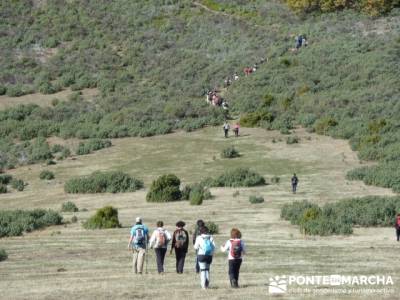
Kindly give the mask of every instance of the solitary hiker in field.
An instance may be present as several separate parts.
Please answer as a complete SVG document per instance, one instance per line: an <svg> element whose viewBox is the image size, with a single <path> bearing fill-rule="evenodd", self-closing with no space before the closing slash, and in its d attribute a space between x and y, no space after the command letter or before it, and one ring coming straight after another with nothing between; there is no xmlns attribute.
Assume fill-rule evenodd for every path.
<svg viewBox="0 0 400 300"><path fill-rule="evenodd" d="M172 251L175 250L176 262L176 271L178 274L182 274L183 272L186 254L187 254L189 242L189 236L188 232L184 229L185 223L186 222L180 221L176 223L176 225L177 229L174 231L172 239L171 249L170 253L172 254Z"/></svg>
<svg viewBox="0 0 400 300"><path fill-rule="evenodd" d="M142 224L142 219L139 217L136 218L136 223L131 229L130 237L128 245L128 249L133 252L133 272L136 274L142 274L145 257L147 249L148 239L148 228Z"/></svg>
<svg viewBox="0 0 400 300"><path fill-rule="evenodd" d="M395 227L396 231L397 241L399 241L400 237L400 214L397 214L395 223Z"/></svg>
<svg viewBox="0 0 400 300"><path fill-rule="evenodd" d="M210 282L210 267L212 260L215 248L215 244L213 238L209 233L208 228L204 226L200 228L200 236L197 237L195 243L194 248L197 252L197 255L200 268L200 272L201 286L204 289L208 289Z"/></svg>
<svg viewBox="0 0 400 300"><path fill-rule="evenodd" d="M193 245L195 245L196 240L199 235L200 237L200 229L205 226L205 224L203 220L199 219L200 220L197 220L195 228L193 235ZM198 261L197 251L196 250L195 267L196 273L199 273L200 271L200 269Z"/></svg>
<svg viewBox="0 0 400 300"><path fill-rule="evenodd" d="M294 172L293 178L292 176L291 180L292 190L293 194L295 194L297 190L298 180L299 182L298 178Z"/></svg>
<svg viewBox="0 0 400 300"><path fill-rule="evenodd" d="M163 221L158 221L157 224L157 229L154 230L150 239L150 249L154 248L156 256L157 267L159 275L164 273L164 261L167 250L168 242L171 241L171 234L165 229L162 227L164 226Z"/></svg>
<svg viewBox="0 0 400 300"><path fill-rule="evenodd" d="M231 238L226 242L224 246L221 246L221 252L228 252L229 275L231 287L238 288L239 286L238 282L239 278L239 273L242 262L242 257L245 253L245 245L241 238L241 234L240 230L236 228L232 228L231 233Z"/></svg>
<svg viewBox="0 0 400 300"><path fill-rule="evenodd" d="M230 127L229 123L225 122L223 126L224 133L224 137L227 138L228 138L228 134Z"/></svg>

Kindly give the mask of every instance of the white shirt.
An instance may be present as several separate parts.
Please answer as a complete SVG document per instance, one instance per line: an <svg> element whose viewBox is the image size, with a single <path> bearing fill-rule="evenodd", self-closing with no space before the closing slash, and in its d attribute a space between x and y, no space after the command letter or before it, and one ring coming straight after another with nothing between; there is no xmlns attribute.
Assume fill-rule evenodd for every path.
<svg viewBox="0 0 400 300"><path fill-rule="evenodd" d="M153 232L149 242L150 243L150 247L159 248L167 248L169 240L170 242L172 238L171 234L165 229L160 227L156 229ZM158 242L159 232L163 232L166 240L164 245L160 247L158 244Z"/></svg>
<svg viewBox="0 0 400 300"><path fill-rule="evenodd" d="M212 236L207 234L202 234L199 236L197 236L195 243L194 248L197 252L198 255L204 255L206 250L202 249L203 242L204 244L204 239L209 238L215 249L215 246L216 248L214 240Z"/></svg>
<svg viewBox="0 0 400 300"><path fill-rule="evenodd" d="M232 239L229 240L227 240L224 246L221 246L221 251L224 252L228 251L228 260L232 260L235 259L231 254L230 248L231 250L232 242L231 244ZM238 239L234 239L235 241L240 240L241 242L242 250L240 258L242 258L243 254L246 254L246 247L244 242L243 241L243 240Z"/></svg>

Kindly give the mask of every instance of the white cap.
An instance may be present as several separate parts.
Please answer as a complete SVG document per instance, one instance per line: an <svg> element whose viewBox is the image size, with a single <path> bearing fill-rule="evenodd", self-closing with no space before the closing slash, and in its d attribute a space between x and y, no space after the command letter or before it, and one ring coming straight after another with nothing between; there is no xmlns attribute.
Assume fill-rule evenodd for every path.
<svg viewBox="0 0 400 300"><path fill-rule="evenodd" d="M141 217L136 217L136 223L138 223L142 222L142 221Z"/></svg>

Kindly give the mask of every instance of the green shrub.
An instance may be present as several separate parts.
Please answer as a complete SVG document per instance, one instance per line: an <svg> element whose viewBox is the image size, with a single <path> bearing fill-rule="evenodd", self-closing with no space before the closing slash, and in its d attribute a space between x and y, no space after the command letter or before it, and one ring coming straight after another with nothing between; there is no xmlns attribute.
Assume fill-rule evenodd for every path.
<svg viewBox="0 0 400 300"><path fill-rule="evenodd" d="M78 150L77 148L76 154L79 155L83 155L91 153L94 151L109 147L113 146L110 140L92 139L90 141L84 142L79 143Z"/></svg>
<svg viewBox="0 0 400 300"><path fill-rule="evenodd" d="M117 228L121 227L118 217L118 211L117 209L112 207L113 206L107 206L97 210L96 213L85 222L83 223L83 227L87 229L100 229Z"/></svg>
<svg viewBox="0 0 400 300"><path fill-rule="evenodd" d="M3 261L7 259L8 257L8 255L4 249L0 249L0 261Z"/></svg>
<svg viewBox="0 0 400 300"><path fill-rule="evenodd" d="M271 179L271 183L278 184L279 184L280 180L280 177L276 176L273 176Z"/></svg>
<svg viewBox="0 0 400 300"><path fill-rule="evenodd" d="M287 136L286 143L289 144L295 144L299 142L299 138L296 136L289 136L288 138Z"/></svg>
<svg viewBox="0 0 400 300"><path fill-rule="evenodd" d="M159 177L159 178L152 182L150 189L146 196L146 200L149 202L163 202L176 201L181 200L182 196L180 189L180 180L176 175L172 174L166 174L168 175L163 175Z"/></svg>
<svg viewBox="0 0 400 300"><path fill-rule="evenodd" d="M17 236L21 235L25 232L29 232L49 226L54 225L60 225L62 221L62 216L58 213L51 210L36 209L31 211L18 210L10 211L0 211L0 238L6 236Z"/></svg>
<svg viewBox="0 0 400 300"><path fill-rule="evenodd" d="M262 122L272 122L274 118L273 119L273 115L269 112L265 109L255 112L247 113L242 116L241 115L240 122L239 120L241 126L246 127L253 127L260 126Z"/></svg>
<svg viewBox="0 0 400 300"><path fill-rule="evenodd" d="M262 203L264 202L264 198L261 196L255 196L253 195L249 197L249 202L252 204L257 204Z"/></svg>
<svg viewBox="0 0 400 300"><path fill-rule="evenodd" d="M202 183L203 186L216 187L250 187L254 186L265 185L265 180L262 176L255 172L254 172L247 168L237 168L230 171L227 171L221 175L214 179L210 178L204 180Z"/></svg>
<svg viewBox="0 0 400 300"><path fill-rule="evenodd" d="M223 149L221 153L221 157L224 158L233 158L240 157L240 155L238 151L236 150L234 146L230 146L228 147Z"/></svg>
<svg viewBox="0 0 400 300"><path fill-rule="evenodd" d="M71 223L76 223L78 220L77 216L74 215L71 219Z"/></svg>
<svg viewBox="0 0 400 300"><path fill-rule="evenodd" d="M53 160L47 160L46 163L46 165L56 165L57 163Z"/></svg>
<svg viewBox="0 0 400 300"><path fill-rule="evenodd" d="M97 171L88 176L69 179L65 184L64 187L65 192L70 193L101 193L108 192L112 193L125 192L133 192L139 189L143 188L143 182L132 177L124 173L119 171L115 171L103 172Z"/></svg>
<svg viewBox="0 0 400 300"><path fill-rule="evenodd" d="M210 234L218 234L219 232L219 226L213 222L211 221L209 221L205 223L205 225L208 229Z"/></svg>
<svg viewBox="0 0 400 300"><path fill-rule="evenodd" d="M11 175L5 174L0 174L0 184L2 184L6 185L10 183L12 181L13 177Z"/></svg>
<svg viewBox="0 0 400 300"><path fill-rule="evenodd" d="M338 123L334 118L330 117L323 117L325 118L318 119L314 124L314 128L316 133L320 134L325 135L327 134L329 129L338 125Z"/></svg>
<svg viewBox="0 0 400 300"><path fill-rule="evenodd" d="M204 188L201 186L199 185L192 188L189 195L189 200L191 205L200 205L203 203L204 197Z"/></svg>
<svg viewBox="0 0 400 300"><path fill-rule="evenodd" d="M64 212L75 212L79 211L78 207L75 205L76 204L70 201L67 201L62 204L61 211Z"/></svg>
<svg viewBox="0 0 400 300"><path fill-rule="evenodd" d="M20 179L12 179L11 184L12 188L18 191L23 191L26 185L24 181Z"/></svg>
<svg viewBox="0 0 400 300"><path fill-rule="evenodd" d="M0 85L0 96L5 95L7 92L7 88L4 86Z"/></svg>
<svg viewBox="0 0 400 300"><path fill-rule="evenodd" d="M40 173L39 178L42 180L51 180L55 178L54 173L48 170L44 170Z"/></svg>
<svg viewBox="0 0 400 300"><path fill-rule="evenodd" d="M0 184L0 194L5 193L7 193L7 186L3 184Z"/></svg>

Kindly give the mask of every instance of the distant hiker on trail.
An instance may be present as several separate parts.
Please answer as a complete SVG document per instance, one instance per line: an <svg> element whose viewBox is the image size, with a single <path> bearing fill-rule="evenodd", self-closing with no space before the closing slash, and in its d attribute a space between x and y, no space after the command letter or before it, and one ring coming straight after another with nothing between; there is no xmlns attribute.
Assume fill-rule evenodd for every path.
<svg viewBox="0 0 400 300"><path fill-rule="evenodd" d="M233 76L233 77L235 81L239 80L239 77L237 73L235 72Z"/></svg>
<svg viewBox="0 0 400 300"><path fill-rule="evenodd" d="M238 288L239 286L238 282L239 278L239 273L242 262L242 255L246 253L245 245L241 238L241 234L240 230L236 228L232 228L231 233L231 238L226 242L224 246L221 246L221 251L224 252L228 251L229 275L231 287Z"/></svg>
<svg viewBox="0 0 400 300"><path fill-rule="evenodd" d="M295 194L297 190L298 180L299 182L298 178L294 172L293 178L292 176L291 180L292 190L293 194Z"/></svg>
<svg viewBox="0 0 400 300"><path fill-rule="evenodd" d="M231 80L228 76L224 81L224 87L229 87L231 84Z"/></svg>
<svg viewBox="0 0 400 300"><path fill-rule="evenodd" d="M208 227L203 226L205 227L201 227L200 232L201 235L197 237L195 243L194 248L197 252L197 255L200 268L200 272L201 286L204 289L208 289L210 282L210 266L212 262L213 255L215 248L215 244L213 238L209 233Z"/></svg>
<svg viewBox="0 0 400 300"><path fill-rule="evenodd" d="M396 231L397 241L399 241L400 237L400 214L397 214L395 223L395 227Z"/></svg>
<svg viewBox="0 0 400 300"><path fill-rule="evenodd" d="M176 224L177 229L174 231L172 239L171 249L170 253L172 254L172 251L175 250L176 262L176 270L178 274L182 274L183 272L184 264L186 255L188 250L189 242L189 236L188 232L184 229L185 224L186 223L182 221L178 221Z"/></svg>
<svg viewBox="0 0 400 300"><path fill-rule="evenodd" d="M252 72L253 74L253 68L251 67L246 67L243 69L245 76L249 76Z"/></svg>
<svg viewBox="0 0 400 300"><path fill-rule="evenodd" d="M228 110L229 108L229 107L228 103L224 100L222 101L222 105L221 105L224 110Z"/></svg>
<svg viewBox="0 0 400 300"><path fill-rule="evenodd" d="M254 71L255 73L258 68L258 64L256 63L255 63L252 69L253 73Z"/></svg>
<svg viewBox="0 0 400 300"><path fill-rule="evenodd" d="M302 46L307 47L308 46L308 42L305 35L302 37L302 43L301 41Z"/></svg>
<svg viewBox="0 0 400 300"><path fill-rule="evenodd" d="M234 126L233 130L236 138L237 137L239 136L239 131L240 127L239 123L236 123Z"/></svg>
<svg viewBox="0 0 400 300"><path fill-rule="evenodd" d="M163 228L163 221L158 221L157 224L157 229L155 229L150 239L150 248L154 248L156 256L157 267L159 275L164 273L164 261L167 250L168 242L172 239L171 235L168 231Z"/></svg>
<svg viewBox="0 0 400 300"><path fill-rule="evenodd" d="M295 45L295 49L298 50L302 45L303 40L303 36L301 35L297 36L296 35L295 42L296 42Z"/></svg>
<svg viewBox="0 0 400 300"><path fill-rule="evenodd" d="M226 121L223 126L224 134L225 138L228 138L228 134L230 127L230 126Z"/></svg>
<svg viewBox="0 0 400 300"><path fill-rule="evenodd" d="M196 239L199 235L200 237L200 229L205 226L205 224L203 220L199 219L200 220L197 220L195 229L193 235L193 245L195 245ZM198 261L197 253L196 251L195 266L196 273L199 273L200 271L200 269Z"/></svg>
<svg viewBox="0 0 400 300"><path fill-rule="evenodd" d="M139 217L136 218L136 223L131 229L130 237L128 247L133 253L133 272L136 274L142 274L143 270L143 267L147 250L148 238L148 228L142 224L142 219Z"/></svg>

